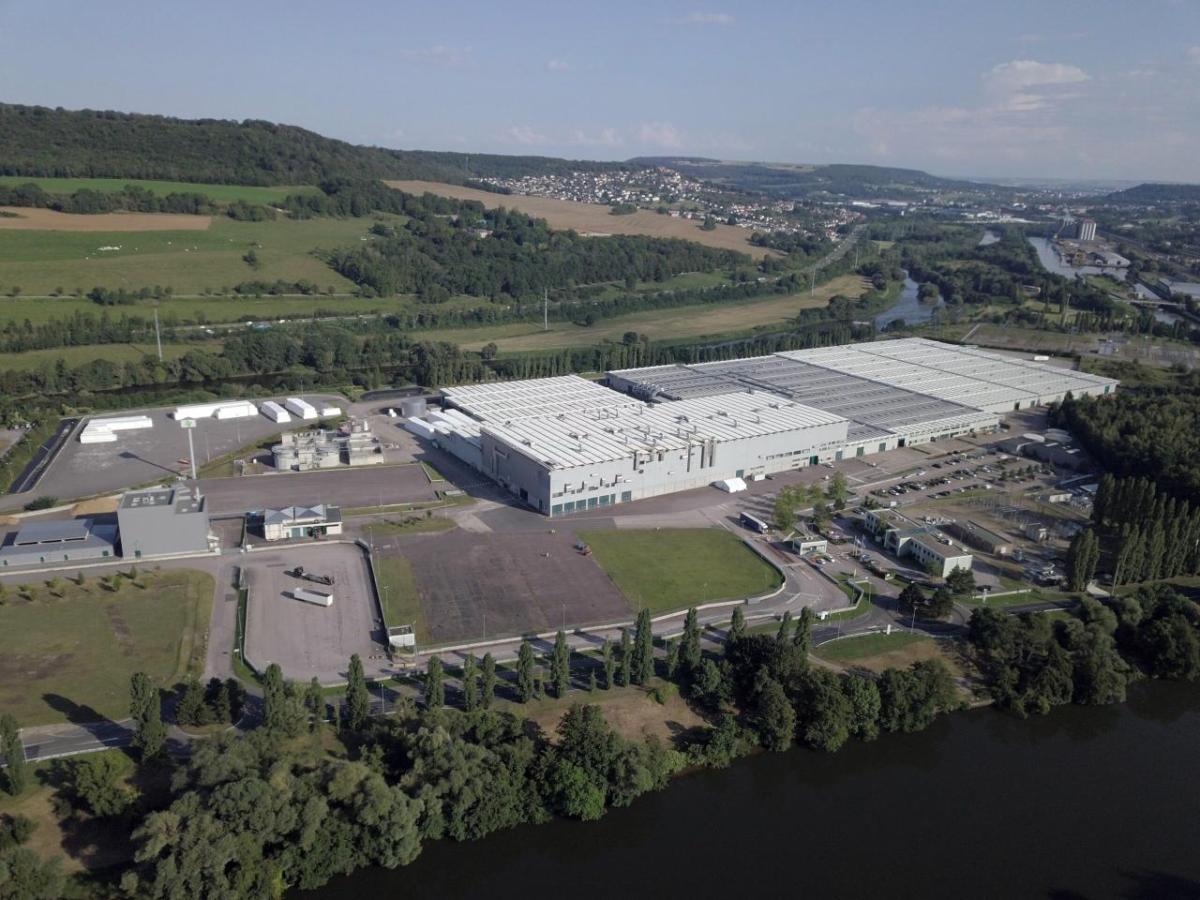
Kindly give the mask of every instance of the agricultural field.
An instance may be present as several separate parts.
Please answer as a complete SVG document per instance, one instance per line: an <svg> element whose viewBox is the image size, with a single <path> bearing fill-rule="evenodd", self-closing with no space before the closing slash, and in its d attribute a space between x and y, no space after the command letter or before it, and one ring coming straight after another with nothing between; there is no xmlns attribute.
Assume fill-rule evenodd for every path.
<svg viewBox="0 0 1200 900"><path fill-rule="evenodd" d="M469 350L477 350L489 342L495 342L501 352L515 352L577 346L589 346L605 340L620 341L626 332L633 331L655 340L698 337L751 331L755 328L785 323L803 309L825 307L832 296L839 294L851 297L860 297L866 288L866 281L857 275L843 275L817 287L815 294L804 293L731 303L711 304L648 310L600 320L590 327L567 322L552 322L548 331L535 323L524 322L474 328L441 329L422 332L422 337L435 341L449 341Z"/></svg>
<svg viewBox="0 0 1200 900"><path fill-rule="evenodd" d="M737 251L759 258L770 252L749 244L750 230L722 224L711 231L701 230L699 221L677 218L642 209L627 215L611 216L609 206L548 198L519 195L503 195L461 186L425 181L385 181L389 186L416 195L428 193L465 200L475 200L490 208L502 206L544 219L555 229L571 229L586 235L634 234L687 240L718 248Z"/></svg>
<svg viewBox="0 0 1200 900"><path fill-rule="evenodd" d="M22 185L32 183L53 194L70 194L83 189L104 193L118 192L129 184L148 191L158 196L166 196L173 193L200 193L218 203L228 203L240 200L248 203L265 204L280 202L292 194L317 192L317 188L310 186L251 186L152 180L143 180L112 178L59 178L16 176L0 176L0 186Z"/></svg>
<svg viewBox="0 0 1200 900"><path fill-rule="evenodd" d="M136 671L145 671L162 687L173 685L190 671L201 675L215 581L208 573L183 569L140 571L135 582L121 574L111 589L90 573L82 585L62 577L51 583L39 580L26 585L5 584L5 603L0 608L0 708L15 715L24 726L77 720L123 719L128 716L129 678Z"/></svg>
<svg viewBox="0 0 1200 900"><path fill-rule="evenodd" d="M0 294L8 294L15 285L23 295L47 296L54 292L87 291L96 286L134 290L158 285L171 287L176 294L200 294L247 281L310 280L323 291L350 292L355 286L330 269L314 252L367 240L373 220L325 218L245 222L215 215L204 231L84 232L40 230L16 230L5 233L0 245ZM242 258L253 247L261 264L254 269ZM104 216L84 216L90 220L101 221Z"/></svg>
<svg viewBox="0 0 1200 900"><path fill-rule="evenodd" d="M682 529L580 531L577 536L589 546L595 559L636 609L648 608L658 613L714 601L760 595L777 588L781 581L779 573L736 536L722 528Z"/></svg>
<svg viewBox="0 0 1200 900"><path fill-rule="evenodd" d="M203 231L211 226L212 216L164 213L120 212L93 214L78 214L59 212L50 209L19 207L0 207L0 231L34 231L103 233L112 232L123 233L157 231Z"/></svg>

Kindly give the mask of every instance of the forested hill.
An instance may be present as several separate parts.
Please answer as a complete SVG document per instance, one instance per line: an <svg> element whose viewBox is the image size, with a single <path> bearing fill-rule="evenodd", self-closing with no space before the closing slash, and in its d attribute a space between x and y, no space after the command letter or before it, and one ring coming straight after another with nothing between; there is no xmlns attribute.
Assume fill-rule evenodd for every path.
<svg viewBox="0 0 1200 900"><path fill-rule="evenodd" d="M694 157L640 157L628 161L632 165L669 167L689 176L723 185L733 189L760 192L776 197L800 199L825 195L834 195L858 198L889 197L901 198L927 194L932 191L1005 192L1007 188L934 176L920 170L852 164L808 165L749 162L733 162Z"/></svg>
<svg viewBox="0 0 1200 900"><path fill-rule="evenodd" d="M480 176L512 176L570 171L621 168L624 164L577 161L540 157L397 150L360 146L325 137L300 127L253 120L181 119L143 114L85 110L73 111L0 103L0 174L48 177L105 177L255 185L298 185L345 177L415 179L461 183Z"/></svg>
<svg viewBox="0 0 1200 900"><path fill-rule="evenodd" d="M1122 204L1149 204L1191 202L1200 202L1200 184L1181 184L1143 183L1130 188L1106 195L1098 202Z"/></svg>

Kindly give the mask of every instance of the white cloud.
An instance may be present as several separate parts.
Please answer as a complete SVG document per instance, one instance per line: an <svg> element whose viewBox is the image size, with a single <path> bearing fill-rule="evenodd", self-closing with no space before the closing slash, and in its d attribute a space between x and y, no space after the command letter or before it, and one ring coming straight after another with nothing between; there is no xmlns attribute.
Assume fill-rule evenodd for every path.
<svg viewBox="0 0 1200 900"><path fill-rule="evenodd" d="M1192 46L1187 49L1186 53L1190 62L1200 65L1200 45Z"/></svg>
<svg viewBox="0 0 1200 900"><path fill-rule="evenodd" d="M1088 80L1089 76L1077 66L1059 63L1045 63L1024 59L997 64L983 76L986 88L998 92L1014 92L1033 87L1080 83Z"/></svg>
<svg viewBox="0 0 1200 900"><path fill-rule="evenodd" d="M546 68L550 71L558 72L570 70L571 66L567 61L559 59L549 59L546 64Z"/></svg>
<svg viewBox="0 0 1200 900"><path fill-rule="evenodd" d="M638 130L637 137L642 144L661 148L674 149L681 147L683 143L682 136L678 129L669 122L654 121L642 123Z"/></svg>
<svg viewBox="0 0 1200 900"><path fill-rule="evenodd" d="M428 48L400 50L398 55L405 60L430 63L443 66L454 67L465 65L471 61L472 51L471 47L457 47L442 45L436 45Z"/></svg>
<svg viewBox="0 0 1200 900"><path fill-rule="evenodd" d="M1018 42L1026 44L1039 43L1045 40L1045 35L1040 33L1025 33L1018 36Z"/></svg>
<svg viewBox="0 0 1200 900"><path fill-rule="evenodd" d="M619 131L614 128L604 128L595 134L590 134L578 129L572 131L568 136L567 143L572 146L592 146L613 147L622 145L624 141Z"/></svg>
<svg viewBox="0 0 1200 900"><path fill-rule="evenodd" d="M517 144L524 146L547 143L547 137L530 126L524 125L513 125L504 130L499 139L504 143Z"/></svg>
<svg viewBox="0 0 1200 900"><path fill-rule="evenodd" d="M735 20L733 15L725 13L694 11L683 17L671 20L671 24L702 26L729 26L734 24Z"/></svg>

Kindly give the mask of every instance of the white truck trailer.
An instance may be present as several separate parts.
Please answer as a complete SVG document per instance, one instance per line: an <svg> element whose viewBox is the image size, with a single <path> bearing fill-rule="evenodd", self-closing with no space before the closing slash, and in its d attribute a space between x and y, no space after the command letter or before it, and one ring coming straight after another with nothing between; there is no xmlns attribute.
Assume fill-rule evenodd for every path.
<svg viewBox="0 0 1200 900"><path fill-rule="evenodd" d="M328 607L332 606L334 599L333 593L307 588L296 588L292 590L292 597L295 599L321 606Z"/></svg>

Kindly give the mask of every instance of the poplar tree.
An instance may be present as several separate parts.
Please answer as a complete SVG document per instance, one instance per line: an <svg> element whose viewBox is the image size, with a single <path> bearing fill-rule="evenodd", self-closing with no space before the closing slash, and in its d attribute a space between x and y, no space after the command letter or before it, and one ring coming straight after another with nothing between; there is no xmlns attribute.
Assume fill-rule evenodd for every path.
<svg viewBox="0 0 1200 900"><path fill-rule="evenodd" d="M733 646L740 640L745 637L746 629L744 614L741 607L739 606L734 609L724 648L725 655L729 654Z"/></svg>
<svg viewBox="0 0 1200 900"><path fill-rule="evenodd" d="M464 709L469 712L473 711L479 707L478 686L478 679L476 662L473 654L467 653L464 659L462 675L463 697Z"/></svg>
<svg viewBox="0 0 1200 900"><path fill-rule="evenodd" d="M614 686L615 670L615 662L613 645L610 639L606 638L602 648L602 654L604 674L604 689L609 690Z"/></svg>
<svg viewBox="0 0 1200 900"><path fill-rule="evenodd" d="M560 699L565 698L569 690L570 678L570 649L564 631L559 630L556 635L554 649L551 661L551 677L554 687L555 696Z"/></svg>
<svg viewBox="0 0 1200 900"><path fill-rule="evenodd" d="M616 683L621 686L627 686L630 682L632 658L632 647L629 633L627 629L622 629L616 679Z"/></svg>
<svg viewBox="0 0 1200 900"><path fill-rule="evenodd" d="M17 796L25 790L28 780L28 771L24 747L20 737L18 722L13 715L7 713L0 716L0 753L5 763L4 773L6 790L13 796Z"/></svg>
<svg viewBox="0 0 1200 900"><path fill-rule="evenodd" d="M791 636L792 626L792 615L790 610L786 610L782 616L780 626L777 632L776 641L781 644L787 642Z"/></svg>
<svg viewBox="0 0 1200 900"><path fill-rule="evenodd" d="M653 635L651 617L649 609L644 607L638 614L633 645L634 657L629 679L635 684L645 684L654 674Z"/></svg>
<svg viewBox="0 0 1200 900"><path fill-rule="evenodd" d="M482 663L481 687L479 701L481 708L489 709L495 697L497 679L495 659L489 651L483 658Z"/></svg>
<svg viewBox="0 0 1200 900"><path fill-rule="evenodd" d="M369 715L369 696L361 659L358 654L354 654L350 659L347 688L345 700L345 726L352 731L358 731L365 725Z"/></svg>
<svg viewBox="0 0 1200 900"><path fill-rule="evenodd" d="M680 660L686 672L690 673L700 664L702 653L700 640L701 632L696 609L692 607L686 613L680 645Z"/></svg>
<svg viewBox="0 0 1200 900"><path fill-rule="evenodd" d="M517 690L518 698L521 703L527 703L533 698L535 689L534 680L534 668L535 664L533 648L528 641L523 641L519 650L517 670Z"/></svg>
<svg viewBox="0 0 1200 900"><path fill-rule="evenodd" d="M161 703L157 687L145 672L136 672L131 677L131 701L130 712L135 724L135 731L132 744L141 754L143 760L151 759L161 754L166 738L166 729L161 720Z"/></svg>
<svg viewBox="0 0 1200 900"><path fill-rule="evenodd" d="M444 674L440 657L435 654L428 659L425 686L425 702L427 709L434 710L442 708L445 704L445 699L443 678Z"/></svg>

